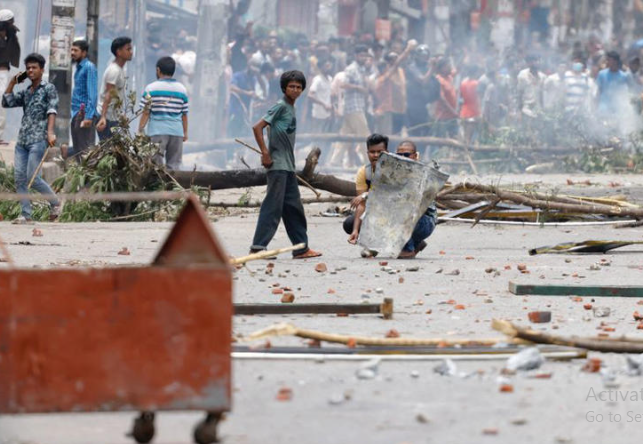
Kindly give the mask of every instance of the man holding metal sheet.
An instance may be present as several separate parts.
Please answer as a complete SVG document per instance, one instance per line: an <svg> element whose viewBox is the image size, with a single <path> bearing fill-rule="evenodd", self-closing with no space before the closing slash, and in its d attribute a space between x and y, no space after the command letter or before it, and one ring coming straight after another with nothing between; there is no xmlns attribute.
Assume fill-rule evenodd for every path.
<svg viewBox="0 0 643 444"><path fill-rule="evenodd" d="M351 208L355 211L354 215L348 217L344 222L344 229L349 236L348 243L357 244L366 209L366 202L372 183L378 161L382 153L388 152L388 137L378 134L373 134L367 138L367 151L370 164L359 169L356 180L356 188L358 195L351 203ZM412 259L427 246L425 239L431 235L435 227L437 218L435 206L431 204L425 214L422 215L416 224L411 236L399 254L398 259ZM404 141L398 146L396 154L414 161L418 161L418 153L415 144L410 141Z"/></svg>

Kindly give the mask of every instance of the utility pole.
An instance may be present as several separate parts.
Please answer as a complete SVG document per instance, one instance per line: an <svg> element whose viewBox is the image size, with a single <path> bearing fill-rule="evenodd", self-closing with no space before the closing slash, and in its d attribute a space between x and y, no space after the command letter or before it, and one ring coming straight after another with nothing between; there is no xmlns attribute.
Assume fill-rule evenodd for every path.
<svg viewBox="0 0 643 444"><path fill-rule="evenodd" d="M49 69L49 82L56 87L59 97L59 105L56 120L56 134L60 144L68 144L71 118L71 87L72 83L71 74L72 61L71 56L71 48L74 36L75 0L52 0L51 43Z"/></svg>
<svg viewBox="0 0 643 444"><path fill-rule="evenodd" d="M99 22L100 0L87 0L87 40L89 47L88 58L98 67L98 53L99 31Z"/></svg>
<svg viewBox="0 0 643 444"><path fill-rule="evenodd" d="M147 5L147 0L135 0L134 7L133 41L135 49L135 56L133 60L134 76L135 81L134 90L142 92L146 85L145 72L145 54L147 43L147 27L146 23Z"/></svg>
<svg viewBox="0 0 643 444"><path fill-rule="evenodd" d="M197 49L197 55L195 71L195 87L193 93L196 111L190 113L191 122L190 127L194 129L195 138L203 142L212 141L221 135L221 124L225 110L223 96L223 77L227 55L228 19L229 15L228 0L200 0L199 7L199 15Z"/></svg>

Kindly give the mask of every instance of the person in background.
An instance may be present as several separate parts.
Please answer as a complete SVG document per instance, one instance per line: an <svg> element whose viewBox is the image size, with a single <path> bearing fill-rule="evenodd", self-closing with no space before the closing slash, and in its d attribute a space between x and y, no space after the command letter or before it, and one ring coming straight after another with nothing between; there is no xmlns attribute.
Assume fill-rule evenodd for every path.
<svg viewBox="0 0 643 444"><path fill-rule="evenodd" d="M4 93L2 100L3 108L23 107L23 113L21 125L15 149L14 174L17 194L28 194L31 179L34 177L33 188L40 193L45 195L50 205L50 220L56 220L60 214L60 204L51 188L42 178L38 169L48 147L56 144L55 125L55 119L59 101L58 94L54 85L43 80L45 60L41 54L31 53L24 60L26 73L19 73L11 79ZM21 215L12 222L16 224L32 224L32 208L30 200L21 200ZM31 81L31 85L24 89L14 93L14 86L27 78Z"/></svg>
<svg viewBox="0 0 643 444"><path fill-rule="evenodd" d="M542 111L542 106L543 86L546 76L539 69L539 58L536 54L531 54L526 57L527 67L519 72L517 79L517 104L519 117L527 127L531 127L534 121Z"/></svg>
<svg viewBox="0 0 643 444"><path fill-rule="evenodd" d="M235 72L232 77L230 89L230 100L228 130L227 131L228 137L244 137L250 130L250 123L252 101L257 99L256 85L258 81L257 78L260 73L260 66L255 60L250 60L247 69L243 71Z"/></svg>
<svg viewBox="0 0 643 444"><path fill-rule="evenodd" d="M331 97L331 88L333 61L329 58L317 62L319 63L321 72L314 77L308 94L308 98L312 103L312 132L316 134L321 134L330 132L332 124L333 114L333 109Z"/></svg>
<svg viewBox="0 0 643 444"><path fill-rule="evenodd" d="M437 79L440 85L440 95L437 101L435 109L436 127L436 137L456 138L458 131L457 93L454 85L453 72L453 67L448 57L442 57L437 63Z"/></svg>
<svg viewBox="0 0 643 444"><path fill-rule="evenodd" d="M367 98L369 94L367 82L367 74L365 65L369 56L368 49L365 45L358 45L355 49L355 61L344 70L345 80L341 87L344 89L344 117L340 130L340 134L345 135L367 136L369 132L366 116L367 106ZM336 165L343 161L343 167L349 167L357 165L355 159L360 157L355 150L355 144L351 143L337 143L330 160L330 165Z"/></svg>
<svg viewBox="0 0 643 444"><path fill-rule="evenodd" d="M182 161L183 145L188 139L188 99L186 87L173 78L177 64L172 57L161 57L156 64L156 74L158 80L146 86L142 96L141 105L144 109L139 125L139 133L143 132L147 126L147 134L159 147L159 151L154 160L159 164L165 163L170 170L179 170Z"/></svg>
<svg viewBox="0 0 643 444"><path fill-rule="evenodd" d="M415 40L410 40L405 50L400 54L391 52L385 56L381 72L376 78L374 84L375 97L377 100L374 112L378 122L378 129L384 133L389 134L399 134L404 126L404 119L407 107L407 101L406 78L405 73L401 65L407 58L418 44Z"/></svg>
<svg viewBox="0 0 643 444"><path fill-rule="evenodd" d="M11 66L19 68L21 49L17 36L18 30L14 23L14 13L10 10L4 9L0 11L0 91L5 91L10 78L10 72ZM0 143L4 145L3 139L6 122L6 112L4 108L0 108Z"/></svg>
<svg viewBox="0 0 643 444"><path fill-rule="evenodd" d="M96 109L98 96L97 68L87 57L89 46L86 40L78 40L73 42L71 52L71 57L76 66L76 70L74 74L74 87L72 93L71 106L72 116L71 127L72 147L62 151L63 158L74 156L84 151L95 142L96 133L95 126L97 119Z"/></svg>
<svg viewBox="0 0 643 444"><path fill-rule="evenodd" d="M562 62L557 64L557 71L546 78L543 85L543 106L546 111L560 114L564 108L565 104L565 86L566 88L565 78L567 67L566 63Z"/></svg>
<svg viewBox="0 0 643 444"><path fill-rule="evenodd" d="M112 136L111 129L118 125L119 114L123 112L126 100L126 93L127 79L125 69L126 63L132 60L133 54L132 40L128 37L119 37L114 39L111 45L111 52L115 58L113 62L108 66L103 75L101 86L101 91L99 97L98 111L100 112L100 118L96 126L100 141L104 140Z"/></svg>
<svg viewBox="0 0 643 444"><path fill-rule="evenodd" d="M606 55L607 68L600 71L597 78L598 94L598 112L600 116L604 118L613 119L628 105L629 95L628 89L631 82L630 74L625 72L621 68L621 59L619 53L610 50Z"/></svg>
<svg viewBox="0 0 643 444"><path fill-rule="evenodd" d="M573 61L571 69L565 74L565 111L569 114L585 114L591 109L592 105L591 94L593 81L585 71L585 67L581 59L578 58Z"/></svg>
<svg viewBox="0 0 643 444"><path fill-rule="evenodd" d="M462 120L464 141L469 146L477 132L481 115L480 104L478 93L478 81L479 69L476 65L471 65L464 69L464 78L460 85L460 94L462 101L462 105L460 111L460 119Z"/></svg>

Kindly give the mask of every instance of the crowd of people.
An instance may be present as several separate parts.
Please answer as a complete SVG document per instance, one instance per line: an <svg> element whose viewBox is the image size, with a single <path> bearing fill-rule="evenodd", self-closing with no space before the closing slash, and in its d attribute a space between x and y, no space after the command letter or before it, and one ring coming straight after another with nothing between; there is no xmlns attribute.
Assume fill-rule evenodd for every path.
<svg viewBox="0 0 643 444"><path fill-rule="evenodd" d="M326 41L310 40L302 35L288 43L273 31L258 38L246 29L230 45L228 87L229 95L227 137L247 137L253 123L281 94L278 84L280 75L291 68L301 70L311 82L298 112L300 132L309 133L333 133L365 137L373 131L391 135L426 136L457 138L469 144L492 141L502 127L518 128L534 135L533 139L552 144L552 122L581 122L585 132L596 131L596 137L631 132L639 127L643 86L641 67L641 44L635 43L631 47L606 50L595 37L553 51L537 44L530 48L485 53L469 52L466 46L453 47L437 55L426 45L402 38L402 31L387 42L376 41L370 33L344 38L331 38ZM336 143L326 147L324 161L331 166L356 167L366 162L363 152L352 143Z"/></svg>

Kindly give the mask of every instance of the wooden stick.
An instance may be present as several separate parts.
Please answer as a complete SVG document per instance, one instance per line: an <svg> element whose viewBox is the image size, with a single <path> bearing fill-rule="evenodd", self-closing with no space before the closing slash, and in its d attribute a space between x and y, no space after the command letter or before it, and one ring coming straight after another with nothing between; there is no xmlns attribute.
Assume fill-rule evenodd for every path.
<svg viewBox="0 0 643 444"><path fill-rule="evenodd" d="M50 147L48 146L45 151L41 160L39 164L31 178L28 184L27 189L28 190L30 189L44 163L49 151Z"/></svg>
<svg viewBox="0 0 643 444"><path fill-rule="evenodd" d="M507 335L512 338L517 338L534 343L558 345L581 348L600 352L623 353L643 353L643 341L629 340L625 338L615 339L581 338L572 337L568 338L549 334L517 326L508 321L498 320L492 320L492 328Z"/></svg>
<svg viewBox="0 0 643 444"><path fill-rule="evenodd" d="M315 339L321 341L346 344L365 345L374 345L385 346L389 345L406 346L433 346L442 345L446 346L465 345L494 345L500 343L524 343L524 341L518 340L512 340L508 341L504 338L468 339L455 339L437 338L433 339L411 338L380 338L353 336L335 334L316 331L312 330L300 329L291 324L280 323L254 333L247 337L244 341L251 341L274 336L295 336L307 339Z"/></svg>
<svg viewBox="0 0 643 444"><path fill-rule="evenodd" d="M302 243L293 246L279 249L264 251L237 258L233 258L230 260L230 264L235 265L239 265L244 264L250 261L263 259L271 257L280 254L293 251L302 249L306 247L306 244Z"/></svg>
<svg viewBox="0 0 643 444"><path fill-rule="evenodd" d="M314 192L318 199L321 197L321 193L320 193L305 180L298 175L296 175L297 178L300 183ZM261 155L262 154L260 150L256 148L237 138L233 139L238 143L255 152Z"/></svg>

